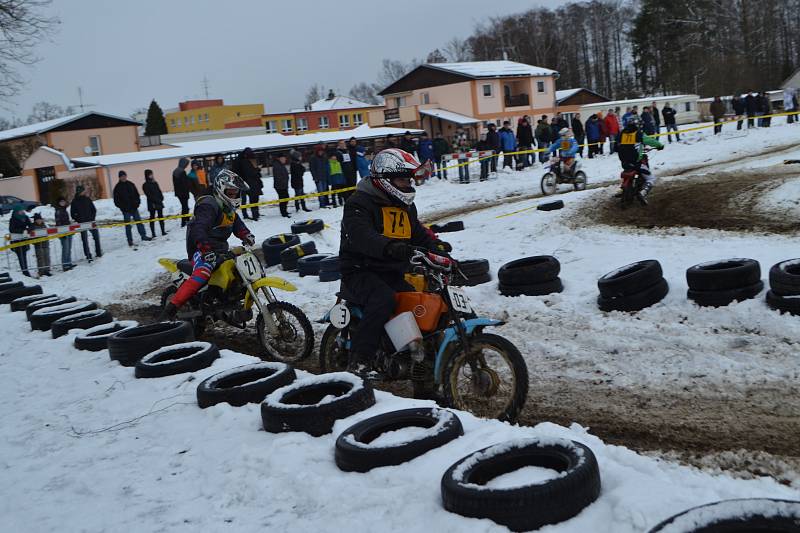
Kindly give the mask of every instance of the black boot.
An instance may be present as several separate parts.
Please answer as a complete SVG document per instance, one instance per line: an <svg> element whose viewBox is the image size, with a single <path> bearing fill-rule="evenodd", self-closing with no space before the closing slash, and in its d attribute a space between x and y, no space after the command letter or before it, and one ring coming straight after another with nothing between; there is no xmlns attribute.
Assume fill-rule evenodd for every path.
<svg viewBox="0 0 800 533"><path fill-rule="evenodd" d="M648 183L645 183L640 191L638 195L640 201L644 206L648 205L647 197L650 192L652 188L652 185Z"/></svg>
<svg viewBox="0 0 800 533"><path fill-rule="evenodd" d="M157 318L158 322L170 321L174 321L176 317L178 309L172 302L168 302L164 307Z"/></svg>
<svg viewBox="0 0 800 533"><path fill-rule="evenodd" d="M303 211L307 212L311 212L312 210L308 208L307 208L305 200L301 200L301 206Z"/></svg>

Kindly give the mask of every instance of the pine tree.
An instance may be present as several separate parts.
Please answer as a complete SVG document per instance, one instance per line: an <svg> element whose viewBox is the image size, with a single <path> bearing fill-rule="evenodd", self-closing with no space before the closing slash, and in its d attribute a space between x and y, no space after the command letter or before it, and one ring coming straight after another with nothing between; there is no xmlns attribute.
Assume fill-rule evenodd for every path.
<svg viewBox="0 0 800 533"><path fill-rule="evenodd" d="M156 135L162 135L167 134L167 128L165 118L162 110L155 100L153 98L148 109L144 134L147 136Z"/></svg>
<svg viewBox="0 0 800 533"><path fill-rule="evenodd" d="M10 147L6 145L0 145L0 176L9 177L17 176L21 174L21 168L17 160Z"/></svg>

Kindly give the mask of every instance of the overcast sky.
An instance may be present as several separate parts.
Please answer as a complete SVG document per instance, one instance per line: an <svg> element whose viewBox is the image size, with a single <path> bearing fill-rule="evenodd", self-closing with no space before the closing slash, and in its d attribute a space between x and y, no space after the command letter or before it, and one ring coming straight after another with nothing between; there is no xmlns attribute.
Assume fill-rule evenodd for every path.
<svg viewBox="0 0 800 533"><path fill-rule="evenodd" d="M445 44L452 36L467 37L478 22L492 16L516 13L539 5L558 6L566 0L341 0L337 1L315 0L54 0L50 10L62 20L50 43L44 40L36 51L42 61L22 71L29 83L11 104L12 112L0 110L0 115L28 116L33 103L44 100L64 106L78 104L77 86L83 87L84 103L96 105L90 109L128 116L134 109L147 106L154 97L163 108L177 107L178 101L204 97L203 78L208 77L210 98L224 98L227 103L264 103L268 112L277 112L302 105L307 88L316 82L345 95L357 81L375 81L383 58L410 60Z"/></svg>

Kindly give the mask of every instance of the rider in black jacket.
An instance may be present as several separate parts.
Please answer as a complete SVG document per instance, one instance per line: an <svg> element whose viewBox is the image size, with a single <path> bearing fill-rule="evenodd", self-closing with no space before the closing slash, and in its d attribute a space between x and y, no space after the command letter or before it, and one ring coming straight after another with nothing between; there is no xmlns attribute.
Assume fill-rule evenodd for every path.
<svg viewBox="0 0 800 533"><path fill-rule="evenodd" d="M373 160L370 171L370 178L362 180L344 206L339 256L343 289L354 302L364 306L364 315L354 335L349 369L360 374L365 373L372 362L379 345L382 329L395 309L395 293L414 290L403 278L415 245L440 253L451 251L450 245L438 240L419 223L414 200L415 190L412 186L414 178L423 179L430 174L430 164L421 165L415 157L401 149L387 149L378 153Z"/></svg>

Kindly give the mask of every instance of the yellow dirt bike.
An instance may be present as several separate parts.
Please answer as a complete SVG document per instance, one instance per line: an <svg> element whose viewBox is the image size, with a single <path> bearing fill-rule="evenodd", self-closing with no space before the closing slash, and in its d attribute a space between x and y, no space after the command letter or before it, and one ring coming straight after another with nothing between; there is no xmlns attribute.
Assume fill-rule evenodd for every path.
<svg viewBox="0 0 800 533"><path fill-rule="evenodd" d="M207 327L220 320L240 329L247 329L247 325L253 317L255 305L257 313L255 325L259 340L269 357L286 362L295 362L308 356L314 347L314 334L310 322L302 310L287 302L278 300L272 290L297 291L294 285L278 277L265 277L261 262L249 247L236 246L224 255L221 263L214 271L208 283L188 302L178 311L177 318L189 322L194 326L196 335L201 336ZM193 265L188 259L175 259L161 258L157 262L173 275L171 285L162 292L161 302L162 308L181 284L192 275Z"/></svg>

